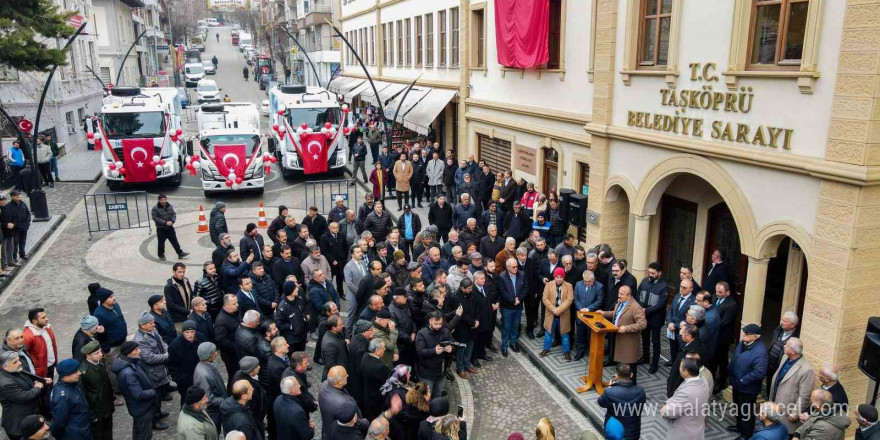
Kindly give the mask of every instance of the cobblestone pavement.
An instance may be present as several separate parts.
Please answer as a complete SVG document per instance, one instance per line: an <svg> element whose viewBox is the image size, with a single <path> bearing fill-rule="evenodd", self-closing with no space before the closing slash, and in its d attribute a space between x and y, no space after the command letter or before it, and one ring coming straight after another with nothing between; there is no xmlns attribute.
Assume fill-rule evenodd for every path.
<svg viewBox="0 0 880 440"><path fill-rule="evenodd" d="M103 180L94 185L61 182L47 192L52 213L68 213L67 217L0 296L0 320L4 325L0 331L24 324L28 309L37 306L46 308L59 345L58 352L61 359L69 357L72 338L79 326L79 320L86 312L87 284L96 281L114 291L132 333L139 314L147 310L147 297L162 292L162 286L171 274L174 253L170 250L168 262L156 259L155 231L151 235L146 228L88 234L82 195L88 192L107 192ZM469 438L481 440L504 439L512 432L522 432L529 439L540 417L548 416L553 421L560 439L576 438L588 425L524 357L514 354L509 358L485 364L482 372L468 381L458 380L449 384L448 392L454 408L461 401L469 422ZM291 208L298 219L302 217L306 204L302 180L284 181L276 169L262 197L246 193L236 193L210 199L204 197L196 179L186 176L180 188L148 187L143 189L149 192L148 207L152 207L157 193L167 193L178 214L178 235L183 246L192 255L185 260L189 266L187 275L192 281L200 276L200 264L208 259L213 248L206 234L196 234L199 204L203 206L207 215L216 200L223 200L229 207L227 214L230 231L236 244L247 222L256 222L259 199L263 200L268 221L277 215L277 205L284 204ZM115 408L114 436L119 439L131 438L131 420L124 406ZM174 395L174 401L163 403L163 409L172 413L167 420L172 429L153 432L156 440L174 439L179 397ZM253 82L234 87L218 72L221 86L229 90L231 95L247 92L257 102L262 99ZM241 56L235 51L218 51L221 69L241 70ZM321 367L316 364L309 376L313 394L318 392ZM320 431L320 416L313 415L313 420ZM210 40L207 57L213 55ZM309 352L313 351L314 342L309 343Z"/></svg>

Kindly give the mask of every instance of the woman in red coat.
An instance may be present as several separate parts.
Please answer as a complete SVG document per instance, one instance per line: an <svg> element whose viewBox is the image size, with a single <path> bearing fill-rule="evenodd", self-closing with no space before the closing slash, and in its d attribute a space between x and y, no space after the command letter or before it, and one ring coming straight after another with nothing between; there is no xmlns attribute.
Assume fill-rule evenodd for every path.
<svg viewBox="0 0 880 440"><path fill-rule="evenodd" d="M381 200L384 204L384 198L388 176L387 171L383 169L381 163L377 162L375 165L375 169L370 174L369 180L372 184L372 193L375 200Z"/></svg>

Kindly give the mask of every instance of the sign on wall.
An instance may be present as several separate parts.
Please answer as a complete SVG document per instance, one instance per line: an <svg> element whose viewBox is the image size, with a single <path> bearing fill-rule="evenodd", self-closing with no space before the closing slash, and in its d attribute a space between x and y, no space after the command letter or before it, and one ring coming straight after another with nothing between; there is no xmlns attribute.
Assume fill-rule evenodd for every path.
<svg viewBox="0 0 880 440"><path fill-rule="evenodd" d="M533 175L537 175L537 150L526 146L517 144L515 147L514 156L514 165L516 170Z"/></svg>
<svg viewBox="0 0 880 440"><path fill-rule="evenodd" d="M690 81L697 82L693 87L680 89L667 87L659 90L660 102L663 107L669 108L669 112L648 112L627 110L627 125L661 132L665 134L690 136L703 139L707 135L711 140L732 142L741 144L787 150L791 149L793 129L780 127L770 123L749 124L742 122L711 118L706 120L701 113L691 114L688 110L701 111L710 111L735 118L739 114L748 114L756 101L752 87L742 86L735 90L728 91L716 72L716 63L690 63Z"/></svg>

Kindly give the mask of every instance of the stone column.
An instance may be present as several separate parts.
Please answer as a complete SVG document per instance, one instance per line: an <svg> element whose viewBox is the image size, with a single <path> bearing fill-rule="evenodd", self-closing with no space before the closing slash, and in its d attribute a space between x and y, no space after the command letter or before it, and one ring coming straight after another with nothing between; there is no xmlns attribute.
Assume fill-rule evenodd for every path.
<svg viewBox="0 0 880 440"><path fill-rule="evenodd" d="M642 216L638 215L633 216L635 222L634 226L633 249L632 248L633 261L631 267L631 273L635 276L638 281L645 277L648 263L650 227L651 215Z"/></svg>
<svg viewBox="0 0 880 440"><path fill-rule="evenodd" d="M764 258L760 259L751 257L748 257L748 268L744 298L742 317L741 322L744 324L754 323L760 325L761 321L764 302L766 282L768 267L770 259Z"/></svg>

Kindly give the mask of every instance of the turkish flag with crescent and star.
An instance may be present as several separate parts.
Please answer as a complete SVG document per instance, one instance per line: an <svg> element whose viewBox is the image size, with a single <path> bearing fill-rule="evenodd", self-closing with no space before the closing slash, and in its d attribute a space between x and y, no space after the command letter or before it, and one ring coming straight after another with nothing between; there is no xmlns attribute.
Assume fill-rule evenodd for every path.
<svg viewBox="0 0 880 440"><path fill-rule="evenodd" d="M152 182L157 180L157 175L154 164L152 167L149 163L155 151L154 142L152 138L147 138L143 139L122 139L123 157L123 163L126 170L124 177L124 182L138 183L139 182Z"/></svg>
<svg viewBox="0 0 880 440"><path fill-rule="evenodd" d="M244 177L245 169L248 159L246 155L246 146L243 144L236 144L232 145L215 145L214 148L215 163L221 175L225 177L229 175L230 171L234 171L237 177Z"/></svg>
<svg viewBox="0 0 880 440"><path fill-rule="evenodd" d="M301 160L304 174L312 174L328 172L328 153L329 149L327 136L323 133L304 133L300 134Z"/></svg>

